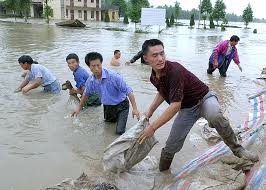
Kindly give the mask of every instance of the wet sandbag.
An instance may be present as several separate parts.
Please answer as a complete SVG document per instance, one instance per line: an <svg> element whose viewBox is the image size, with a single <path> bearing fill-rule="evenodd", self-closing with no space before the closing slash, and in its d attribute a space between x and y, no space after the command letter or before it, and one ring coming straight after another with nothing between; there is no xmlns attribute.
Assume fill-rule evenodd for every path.
<svg viewBox="0 0 266 190"><path fill-rule="evenodd" d="M141 132L148 126L148 120L143 116L138 122L138 123L129 129L122 135L118 138L105 149L103 157L103 166L105 171L120 172L122 172L128 170L145 158L153 147L158 141L156 140L154 136L145 141L145 143L141 144L140 145L137 141L140 136Z"/></svg>
<svg viewBox="0 0 266 190"><path fill-rule="evenodd" d="M80 177L74 180L69 178L66 179L61 182L61 183L51 187L45 188L44 190L84 190L118 190L116 186L112 184L104 182L98 182L98 183L94 180L92 180L89 176L84 173L82 173Z"/></svg>

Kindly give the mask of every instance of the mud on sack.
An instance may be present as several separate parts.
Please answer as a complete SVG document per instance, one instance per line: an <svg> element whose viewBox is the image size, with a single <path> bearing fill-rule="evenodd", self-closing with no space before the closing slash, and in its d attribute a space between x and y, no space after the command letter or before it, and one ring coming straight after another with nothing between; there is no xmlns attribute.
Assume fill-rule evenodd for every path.
<svg viewBox="0 0 266 190"><path fill-rule="evenodd" d="M148 125L148 121L144 116L142 117L141 117L137 124L136 124L125 132L125 133L118 138L105 149L103 157L103 166L105 171L120 172L122 172L128 170L141 161L146 157L153 147L158 141L156 140L154 136L145 141L145 143L141 144L137 142L139 137L141 133Z"/></svg>

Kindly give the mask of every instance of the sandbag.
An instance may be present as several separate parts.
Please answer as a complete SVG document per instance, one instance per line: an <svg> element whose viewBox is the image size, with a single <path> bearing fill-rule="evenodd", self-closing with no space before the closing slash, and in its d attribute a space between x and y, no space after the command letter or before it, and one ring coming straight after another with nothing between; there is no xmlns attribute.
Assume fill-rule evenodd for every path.
<svg viewBox="0 0 266 190"><path fill-rule="evenodd" d="M138 121L139 122L124 133L124 134L119 137L105 149L103 157L103 167L105 171L120 172L122 172L128 170L145 158L150 151L153 147L158 141L156 140L154 136L145 141L145 143L141 144L140 145L137 141L141 133L148 125L148 121L144 116Z"/></svg>

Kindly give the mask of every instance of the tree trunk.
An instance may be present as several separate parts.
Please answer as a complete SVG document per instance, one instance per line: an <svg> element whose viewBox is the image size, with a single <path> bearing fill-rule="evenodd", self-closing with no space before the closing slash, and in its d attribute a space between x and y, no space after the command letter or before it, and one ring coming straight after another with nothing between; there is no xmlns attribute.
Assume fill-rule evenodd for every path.
<svg viewBox="0 0 266 190"><path fill-rule="evenodd" d="M135 32L136 30L136 21L135 23Z"/></svg>

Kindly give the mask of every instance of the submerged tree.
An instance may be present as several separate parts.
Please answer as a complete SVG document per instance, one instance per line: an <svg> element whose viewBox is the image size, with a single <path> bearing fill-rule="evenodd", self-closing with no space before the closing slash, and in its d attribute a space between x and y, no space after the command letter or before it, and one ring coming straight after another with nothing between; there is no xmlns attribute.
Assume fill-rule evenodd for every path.
<svg viewBox="0 0 266 190"><path fill-rule="evenodd" d="M166 19L166 23L167 27L171 27L171 26L168 16Z"/></svg>
<svg viewBox="0 0 266 190"><path fill-rule="evenodd" d="M195 13L191 14L190 23L190 27L193 27L195 25L194 14Z"/></svg>
<svg viewBox="0 0 266 190"><path fill-rule="evenodd" d="M31 0L19 0L18 5L19 8L18 9L22 16L24 17L26 23L30 14L30 12Z"/></svg>
<svg viewBox="0 0 266 190"><path fill-rule="evenodd" d="M226 8L225 4L224 4L223 0L217 0L215 3L214 10L213 8L212 14L213 18L217 23L217 27L218 25L219 20L223 20L225 18L226 14L225 10Z"/></svg>
<svg viewBox="0 0 266 190"><path fill-rule="evenodd" d="M176 20L177 20L179 16L181 11L180 4L180 3L176 1L175 4L174 8L175 12L175 16Z"/></svg>
<svg viewBox="0 0 266 190"><path fill-rule="evenodd" d="M212 5L210 0L203 0L201 5L200 10L203 15L204 25L204 29L206 29L206 24L205 22L208 17L208 14L209 16L212 12Z"/></svg>
<svg viewBox="0 0 266 190"><path fill-rule="evenodd" d="M44 10L43 14L45 18L47 23L49 24L50 18L51 17L53 17L53 10L48 4L48 0L45 0L44 3Z"/></svg>
<svg viewBox="0 0 266 190"><path fill-rule="evenodd" d="M123 15L125 16L127 9L127 4L125 0L112 0L112 5L118 6L119 8L119 16L120 18L122 14Z"/></svg>
<svg viewBox="0 0 266 190"><path fill-rule="evenodd" d="M123 23L125 24L129 24L127 13L126 14L125 12L124 17Z"/></svg>
<svg viewBox="0 0 266 190"><path fill-rule="evenodd" d="M210 17L210 28L213 29L215 28L215 25L214 24L212 14Z"/></svg>
<svg viewBox="0 0 266 190"><path fill-rule="evenodd" d="M110 19L108 11L105 11L104 22L110 22Z"/></svg>
<svg viewBox="0 0 266 190"><path fill-rule="evenodd" d="M141 8L149 7L149 1L147 0L130 0L129 13L129 17L131 20L131 21L135 23L135 31L136 29L136 23L140 22L141 14Z"/></svg>
<svg viewBox="0 0 266 190"><path fill-rule="evenodd" d="M253 21L253 11L250 4L248 4L248 5L244 11L243 10L243 14L242 17L246 26L247 29L248 24Z"/></svg>
<svg viewBox="0 0 266 190"><path fill-rule="evenodd" d="M170 25L173 26L175 21L174 20L174 14L172 14L170 18Z"/></svg>
<svg viewBox="0 0 266 190"><path fill-rule="evenodd" d="M16 16L18 12L18 2L19 4L18 0L7 0L4 2L7 9L11 11L12 11L13 15L16 21Z"/></svg>

